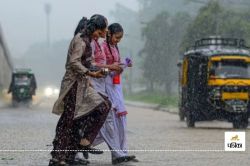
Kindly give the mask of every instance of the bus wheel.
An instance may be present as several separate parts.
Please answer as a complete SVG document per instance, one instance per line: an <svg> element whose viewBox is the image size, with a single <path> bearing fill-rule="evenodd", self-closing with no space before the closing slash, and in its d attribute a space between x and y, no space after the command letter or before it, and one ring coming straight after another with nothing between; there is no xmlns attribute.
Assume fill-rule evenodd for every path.
<svg viewBox="0 0 250 166"><path fill-rule="evenodd" d="M19 105L18 101L17 101L14 99L12 99L12 107L18 107L18 103Z"/></svg>
<svg viewBox="0 0 250 166"><path fill-rule="evenodd" d="M187 111L186 114L187 112L186 117L186 121L187 127L195 127L195 121L191 111Z"/></svg>
<svg viewBox="0 0 250 166"><path fill-rule="evenodd" d="M246 129L248 126L248 115L244 114L242 115L240 115L236 116L233 122L233 128L238 129Z"/></svg>
<svg viewBox="0 0 250 166"><path fill-rule="evenodd" d="M179 110L179 117L180 121L184 121L185 117L184 111L180 109Z"/></svg>

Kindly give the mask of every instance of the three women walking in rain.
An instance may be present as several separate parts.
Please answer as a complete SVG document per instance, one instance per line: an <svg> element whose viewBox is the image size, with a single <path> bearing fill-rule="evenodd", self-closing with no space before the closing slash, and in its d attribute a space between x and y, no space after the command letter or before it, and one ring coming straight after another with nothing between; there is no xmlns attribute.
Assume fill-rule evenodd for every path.
<svg viewBox="0 0 250 166"><path fill-rule="evenodd" d="M121 74L126 67L132 66L131 60L129 59L122 63L118 47L117 45L123 36L123 29L121 25L117 23L108 26L108 21L104 16L96 14L92 16L89 20L85 18L81 19L77 27L73 38L70 44L65 67L66 71L61 84L61 88L59 97L55 103L52 112L61 116L56 127L56 133L53 142L52 158L49 163L49 166L81 165L87 165L90 161L75 158L77 152L82 152L87 159L89 153L101 155L102 151L94 148L93 147L103 142L107 144L111 151L112 159L112 164L117 164L129 161L137 161L134 156L129 156L127 151L126 118L127 112L124 103L122 88L120 81ZM99 43L98 38L107 38L103 43ZM104 72L104 69L108 69L110 73Z"/></svg>

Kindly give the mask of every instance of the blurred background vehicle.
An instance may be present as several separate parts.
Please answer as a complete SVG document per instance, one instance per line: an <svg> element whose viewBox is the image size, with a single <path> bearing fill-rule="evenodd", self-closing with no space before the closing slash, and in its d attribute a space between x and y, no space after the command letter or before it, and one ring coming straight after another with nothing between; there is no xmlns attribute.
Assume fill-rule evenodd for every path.
<svg viewBox="0 0 250 166"><path fill-rule="evenodd" d="M12 79L9 88L8 93L11 93L12 95L11 100L12 98L12 104L15 108L19 104L21 103L26 105L29 106L32 104L32 96L35 96L37 87L35 76L31 69L15 69L13 73L12 74Z"/></svg>

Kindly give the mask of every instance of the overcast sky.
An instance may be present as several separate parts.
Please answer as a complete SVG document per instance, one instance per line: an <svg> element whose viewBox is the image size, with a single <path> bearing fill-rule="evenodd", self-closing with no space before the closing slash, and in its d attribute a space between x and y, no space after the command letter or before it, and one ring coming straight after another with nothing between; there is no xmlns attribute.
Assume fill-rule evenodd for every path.
<svg viewBox="0 0 250 166"><path fill-rule="evenodd" d="M134 10L138 10L137 0L69 0L0 0L0 23L9 49L13 57L20 57L28 48L32 43L41 42L46 41L46 20L44 8L44 4L50 3L52 10L50 19L51 25L51 38L52 42L63 39L68 39L72 37L75 28L78 22L83 15L89 17L94 14L97 13L105 15L112 22L113 17L110 15L110 11L114 9L116 3L120 3Z"/></svg>

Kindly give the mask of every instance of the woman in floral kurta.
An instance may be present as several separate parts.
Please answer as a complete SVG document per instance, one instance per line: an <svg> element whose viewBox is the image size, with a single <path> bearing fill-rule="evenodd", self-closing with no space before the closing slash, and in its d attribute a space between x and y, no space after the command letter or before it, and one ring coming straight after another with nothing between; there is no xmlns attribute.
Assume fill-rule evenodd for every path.
<svg viewBox="0 0 250 166"><path fill-rule="evenodd" d="M104 122L108 114L110 107L110 103L107 98L101 95L90 86L89 81L89 77L94 77L99 78L103 77L101 71L93 72L90 71L91 65L91 56L92 52L90 43L93 38L99 38L101 33L106 32L107 22L106 18L100 15L93 15L86 23L86 28L82 32L75 35L71 42L69 47L66 65L66 71L62 83L59 97L55 103L52 112L58 115L61 115L56 128L56 135L53 142L53 151L51 152L52 158L50 161L49 165L62 165L73 164L76 151L82 148L88 149L98 133Z"/></svg>

